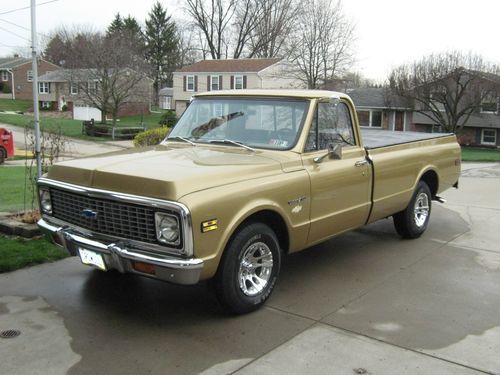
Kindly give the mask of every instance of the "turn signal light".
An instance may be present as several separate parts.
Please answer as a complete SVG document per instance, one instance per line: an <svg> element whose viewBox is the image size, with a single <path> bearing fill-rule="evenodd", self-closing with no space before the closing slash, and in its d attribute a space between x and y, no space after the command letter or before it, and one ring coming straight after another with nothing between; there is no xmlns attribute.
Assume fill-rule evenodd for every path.
<svg viewBox="0 0 500 375"><path fill-rule="evenodd" d="M154 275L155 273L155 269L154 265L149 264L141 262L133 262L132 265L134 269L135 270L142 273L152 274Z"/></svg>

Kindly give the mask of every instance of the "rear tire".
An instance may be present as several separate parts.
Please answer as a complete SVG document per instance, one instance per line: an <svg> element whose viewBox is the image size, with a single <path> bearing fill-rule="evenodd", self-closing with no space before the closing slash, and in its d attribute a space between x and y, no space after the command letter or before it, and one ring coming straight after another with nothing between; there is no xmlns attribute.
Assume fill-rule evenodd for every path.
<svg viewBox="0 0 500 375"><path fill-rule="evenodd" d="M411 239L420 237L425 231L428 225L431 212L431 206L432 196L429 187L424 181L420 181L417 185L416 189L406 209L394 215L393 218L395 228L398 234L405 238Z"/></svg>
<svg viewBox="0 0 500 375"><path fill-rule="evenodd" d="M238 231L227 246L215 278L215 288L217 297L223 307L229 312L240 314L248 313L257 309L263 305L270 295L278 278L281 264L281 252L276 235L267 225L260 223L250 223Z"/></svg>
<svg viewBox="0 0 500 375"><path fill-rule="evenodd" d="M5 152L3 148L0 148L0 164L3 164L6 158L6 150Z"/></svg>

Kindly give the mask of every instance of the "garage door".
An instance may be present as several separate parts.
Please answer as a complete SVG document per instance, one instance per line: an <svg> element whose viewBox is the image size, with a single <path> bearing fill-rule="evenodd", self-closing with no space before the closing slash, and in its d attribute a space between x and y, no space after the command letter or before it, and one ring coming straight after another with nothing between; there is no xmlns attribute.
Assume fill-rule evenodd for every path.
<svg viewBox="0 0 500 375"><path fill-rule="evenodd" d="M92 119L99 120L101 119L101 111L98 109L93 107L87 106L74 106L73 111L73 119L77 120L88 121Z"/></svg>

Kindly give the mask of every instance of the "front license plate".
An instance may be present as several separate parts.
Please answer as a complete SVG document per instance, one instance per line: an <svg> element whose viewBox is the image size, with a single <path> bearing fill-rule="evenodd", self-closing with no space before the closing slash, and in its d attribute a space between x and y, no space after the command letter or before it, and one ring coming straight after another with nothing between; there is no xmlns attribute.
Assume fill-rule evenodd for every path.
<svg viewBox="0 0 500 375"><path fill-rule="evenodd" d="M78 248L80 257L83 264L84 263L85 264L94 266L102 270L106 270L106 266L103 259L102 255L92 251L82 248Z"/></svg>

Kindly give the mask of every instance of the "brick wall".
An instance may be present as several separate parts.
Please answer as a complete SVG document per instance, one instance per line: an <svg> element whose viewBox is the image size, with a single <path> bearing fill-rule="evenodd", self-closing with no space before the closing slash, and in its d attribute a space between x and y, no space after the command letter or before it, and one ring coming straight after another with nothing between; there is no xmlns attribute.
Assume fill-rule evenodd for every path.
<svg viewBox="0 0 500 375"><path fill-rule="evenodd" d="M459 144L468 146L469 145L475 145L479 143L480 143L480 129L472 128L466 128L468 127L460 129L457 133L457 139ZM478 134L478 130L479 132L479 137Z"/></svg>
<svg viewBox="0 0 500 375"><path fill-rule="evenodd" d="M27 73L33 69L31 63L26 63L13 69L14 75L14 79L15 99L32 99L33 95L32 86L32 82L27 80ZM58 66L43 60L41 60L38 65L38 75L40 76L44 74L49 71L52 71L60 69ZM12 85L12 81L8 83Z"/></svg>

